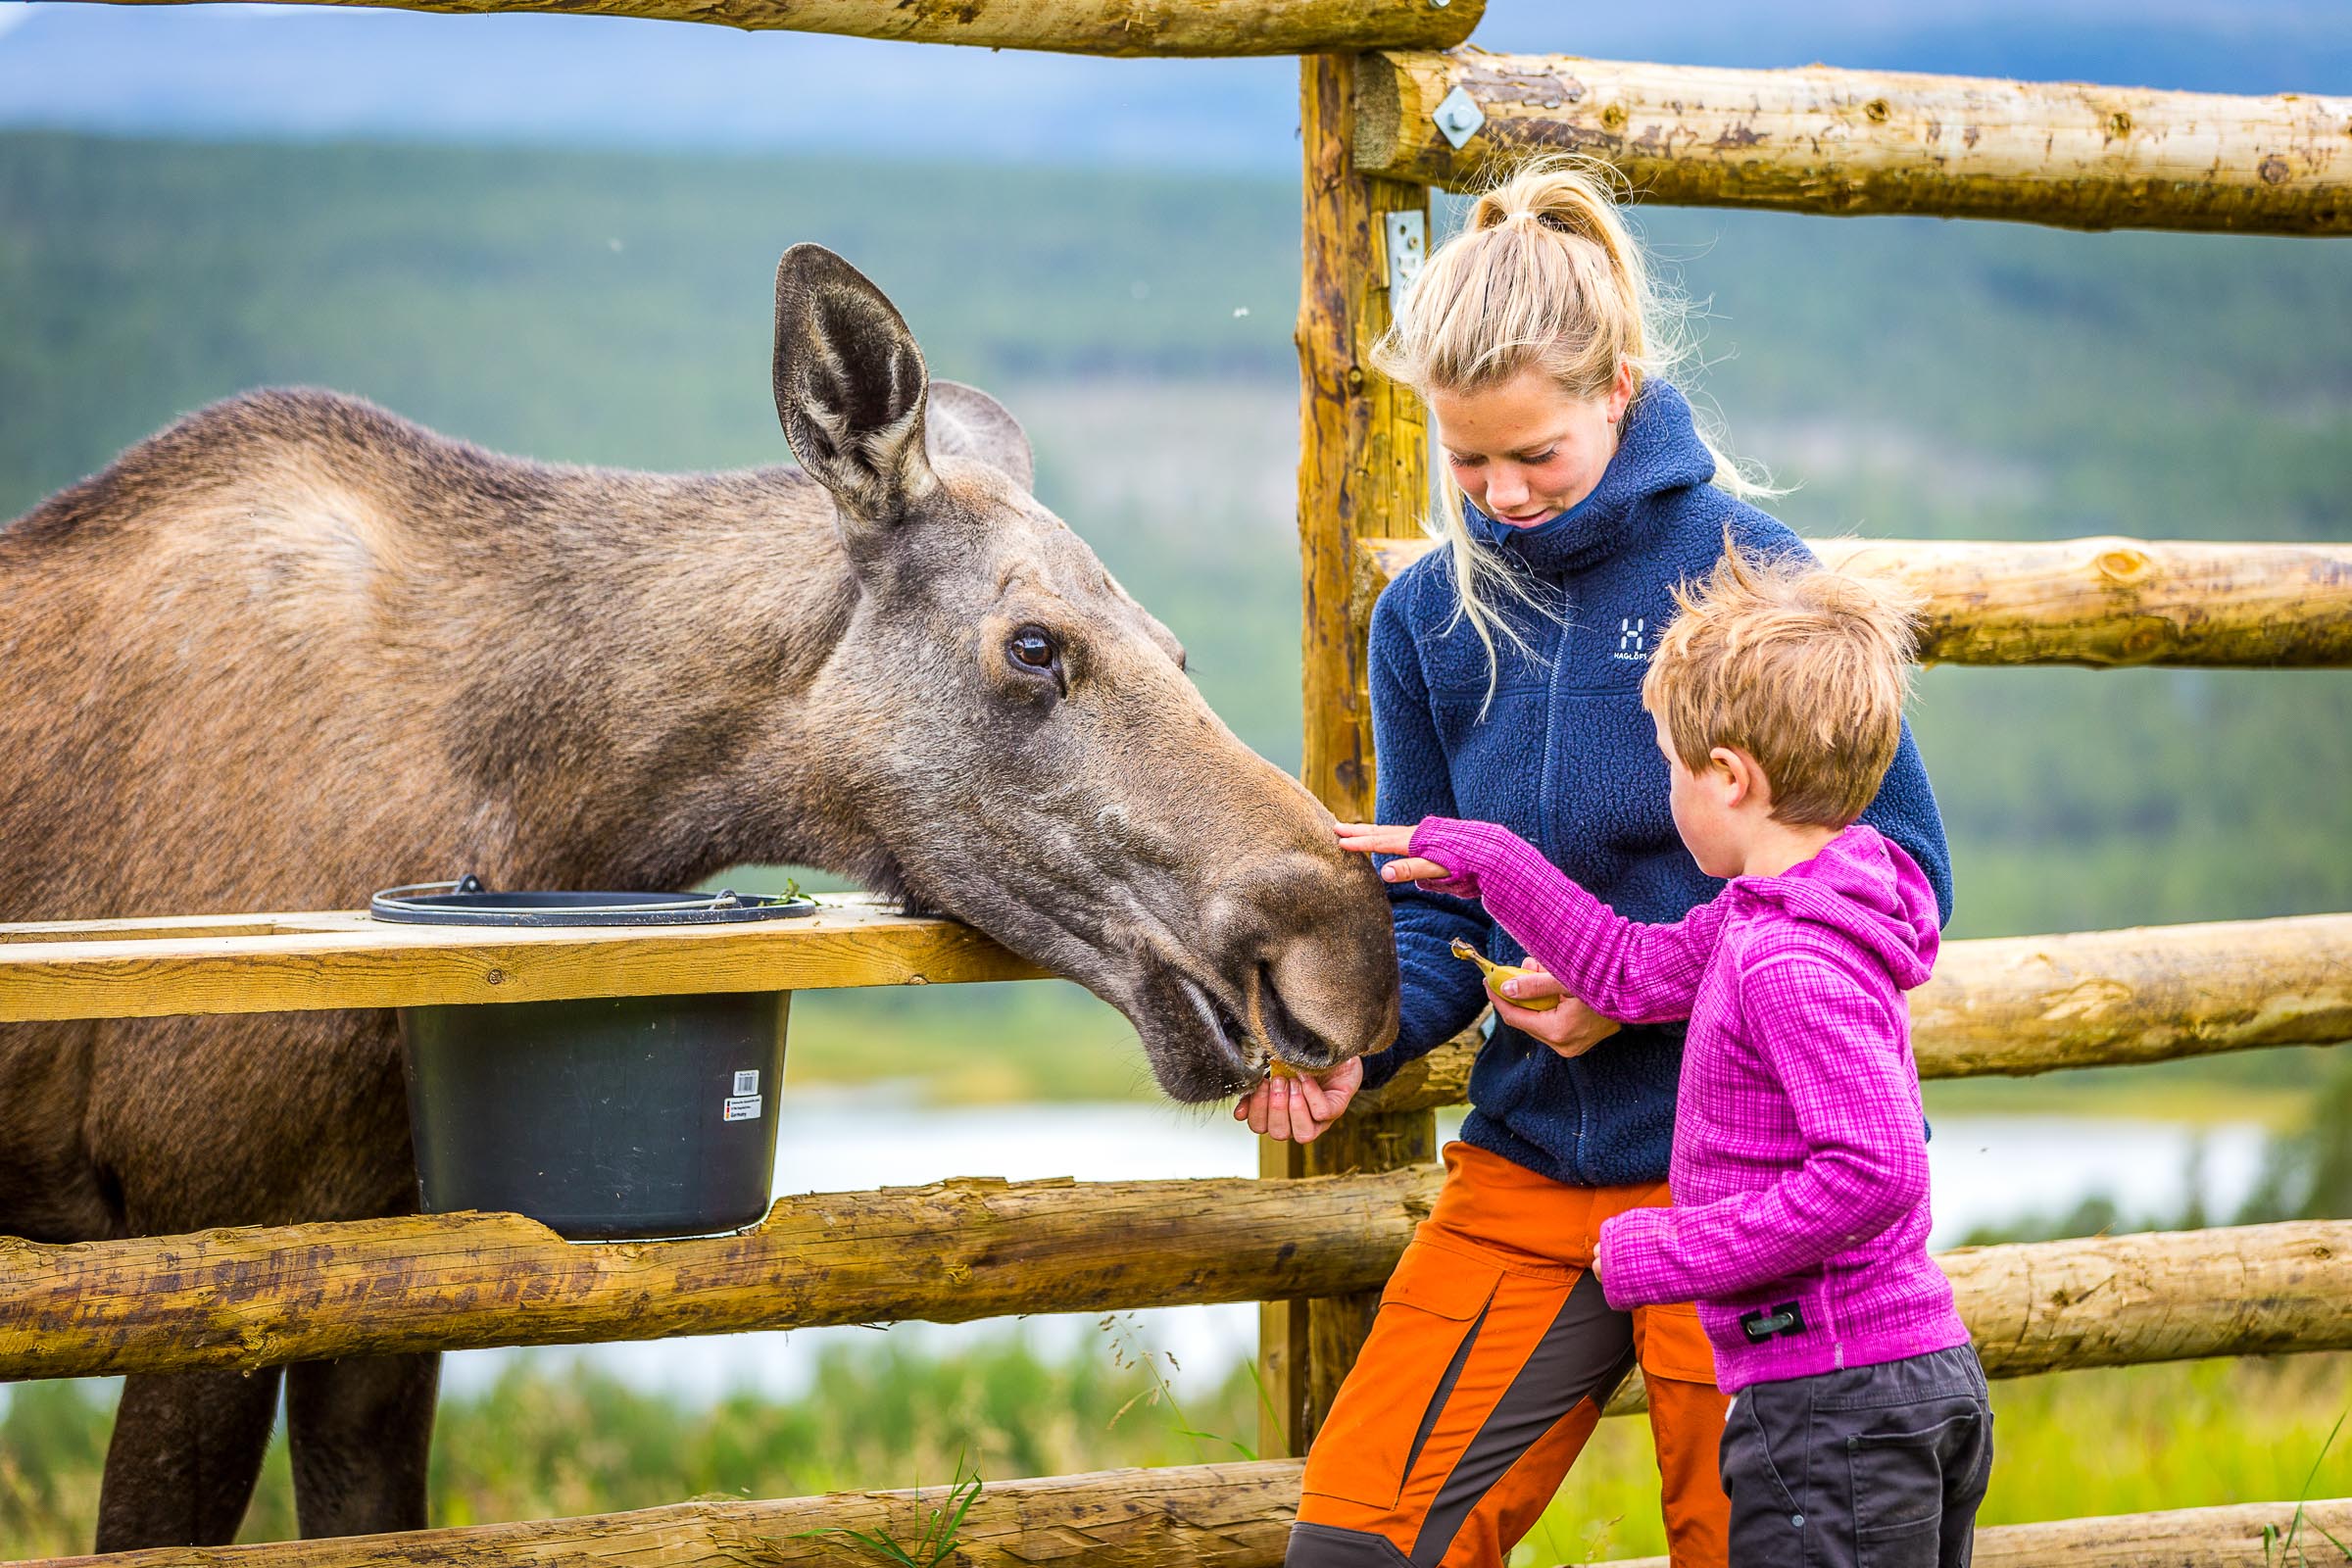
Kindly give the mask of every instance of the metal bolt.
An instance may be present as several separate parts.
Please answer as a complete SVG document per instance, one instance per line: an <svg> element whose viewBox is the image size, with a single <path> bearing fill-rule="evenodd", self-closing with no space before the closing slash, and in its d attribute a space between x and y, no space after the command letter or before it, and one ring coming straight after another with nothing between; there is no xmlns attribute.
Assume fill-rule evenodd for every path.
<svg viewBox="0 0 2352 1568"><path fill-rule="evenodd" d="M1482 108L1471 95L1457 84L1432 114L1433 122L1451 146L1459 148L1482 126L1487 118Z"/></svg>

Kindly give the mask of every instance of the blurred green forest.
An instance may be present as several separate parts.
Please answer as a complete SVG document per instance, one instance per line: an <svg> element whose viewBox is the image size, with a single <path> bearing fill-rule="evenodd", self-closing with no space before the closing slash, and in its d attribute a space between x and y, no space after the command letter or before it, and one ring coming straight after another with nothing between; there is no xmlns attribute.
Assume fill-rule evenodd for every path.
<svg viewBox="0 0 2352 1568"><path fill-rule="evenodd" d="M185 410L258 383L329 384L489 446L548 459L683 469L786 461L766 379L772 267L786 244L814 239L839 249L893 293L939 373L990 386L1024 417L1040 452L1040 492L1190 645L1201 687L1249 742L1288 765L1298 756L1298 598L1292 494L1297 191L1289 181L881 163L376 145L201 145L21 132L0 136L0 511L10 516ZM2015 538L2105 533L2254 540L2352 539L2352 263L2328 242L2219 236L2067 233L1998 224L1659 210L1642 215L1652 248L1701 311L1690 375L1738 453L1794 488L1776 508L1804 532ZM2352 674L1935 669L1924 677L1914 719L1952 831L1959 884L1957 936L2352 909ZM966 1097L1127 1095L1142 1083L1120 1020L1071 992L1005 986L956 997L808 997L795 1014L797 1077L906 1074ZM2183 1069L2191 1082L2299 1083L2309 1071L2291 1054ZM985 1060L942 1044L999 1043Z"/></svg>

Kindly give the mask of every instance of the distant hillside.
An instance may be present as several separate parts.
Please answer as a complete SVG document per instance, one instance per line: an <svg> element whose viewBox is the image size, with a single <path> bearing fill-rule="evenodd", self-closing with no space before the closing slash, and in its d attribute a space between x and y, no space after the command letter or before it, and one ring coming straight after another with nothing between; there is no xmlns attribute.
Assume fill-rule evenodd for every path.
<svg viewBox="0 0 2352 1568"><path fill-rule="evenodd" d="M1298 595L1292 504L1297 194L1289 180L895 164L381 146L204 145L15 132L0 147L0 517L10 516L187 408L259 382L328 383L485 444L544 458L673 468L782 462L766 375L774 258L801 238L833 243L891 289L942 372L998 388L1026 419L1041 451L1041 492L1192 645L1202 688L1253 745L1290 764L1298 758ZM2110 531L2211 538L2352 540L2352 254L2337 243L2137 234L2087 236L2006 225L1654 212L1647 232L1705 303L1703 384L1739 451L1797 487L1778 508L1803 530L2024 538ZM1915 720L1955 839L1962 935L2352 908L2352 675L1936 670L1925 676Z"/></svg>

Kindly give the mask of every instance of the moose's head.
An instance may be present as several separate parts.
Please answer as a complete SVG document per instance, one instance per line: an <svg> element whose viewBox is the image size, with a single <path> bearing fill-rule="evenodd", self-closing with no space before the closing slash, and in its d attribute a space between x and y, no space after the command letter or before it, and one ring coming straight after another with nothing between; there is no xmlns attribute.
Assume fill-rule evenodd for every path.
<svg viewBox="0 0 2352 1568"><path fill-rule="evenodd" d="M1241 744L1191 684L1179 641L1113 580L1088 546L1031 495L1031 450L1017 420L985 393L932 379L901 315L869 280L831 252L806 244L786 253L778 270L773 382L782 428L806 471L828 491L854 590L805 700L831 729L827 821L839 869L971 923L1114 1004L1136 1024L1162 1089L1183 1102L1218 1099L1253 1082L1270 1057L1313 1069L1387 1045L1397 1023L1398 992L1385 895L1363 861L1335 850L1328 813L1301 786Z"/></svg>

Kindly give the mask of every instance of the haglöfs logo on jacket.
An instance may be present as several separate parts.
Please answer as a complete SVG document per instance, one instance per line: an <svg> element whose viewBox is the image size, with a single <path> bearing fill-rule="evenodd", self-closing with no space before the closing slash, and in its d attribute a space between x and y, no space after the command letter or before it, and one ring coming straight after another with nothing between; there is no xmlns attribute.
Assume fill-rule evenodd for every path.
<svg viewBox="0 0 2352 1568"><path fill-rule="evenodd" d="M1645 617L1621 618L1621 631L1620 640L1613 657L1619 660L1646 662L1649 657L1645 641Z"/></svg>

